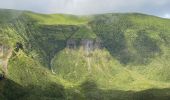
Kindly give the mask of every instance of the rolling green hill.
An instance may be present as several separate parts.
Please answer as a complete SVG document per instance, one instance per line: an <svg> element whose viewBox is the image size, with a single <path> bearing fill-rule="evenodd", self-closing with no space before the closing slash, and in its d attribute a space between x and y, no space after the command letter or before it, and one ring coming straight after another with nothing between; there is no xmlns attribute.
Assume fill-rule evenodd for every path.
<svg viewBox="0 0 170 100"><path fill-rule="evenodd" d="M9 10L1 9L0 12L0 45L11 48L13 51L12 55L9 59L8 64L8 69L6 79L0 79L0 97L3 100L169 100L170 96L170 73L169 75L170 65L170 20L161 18L154 16L136 13L128 13L120 14L122 13L105 14L86 16L80 16L56 14L42 14L26 11ZM0 64L0 74L3 75L3 64ZM2 58L0 56L0 63L2 63L6 55L5 52Z"/></svg>

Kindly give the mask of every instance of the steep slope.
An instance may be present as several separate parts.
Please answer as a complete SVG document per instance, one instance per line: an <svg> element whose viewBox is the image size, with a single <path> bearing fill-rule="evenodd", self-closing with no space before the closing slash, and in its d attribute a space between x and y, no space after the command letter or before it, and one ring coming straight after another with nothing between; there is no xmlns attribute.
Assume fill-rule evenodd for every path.
<svg viewBox="0 0 170 100"><path fill-rule="evenodd" d="M166 73L167 73L168 69L166 68L170 65L166 63L169 62L169 45L168 47L169 41L170 31L169 27L170 25L170 21L167 19L162 19L157 17L145 15L143 14L139 14L135 13L137 14L112 14L96 16L98 17L92 22L91 21L92 28L102 39L106 47L110 52L112 56L119 60L124 66L128 66L132 69L139 69L138 71L145 75L151 79L154 79L168 81L168 74L164 75L161 74ZM166 69L166 71L164 70L157 70L158 66L162 69ZM160 60L164 62L162 64ZM152 70L155 69L155 71Z"/></svg>
<svg viewBox="0 0 170 100"><path fill-rule="evenodd" d="M18 17L15 18L11 20L6 16L10 16L13 12L15 15L15 11L10 11L10 14L6 13L5 14L6 10L2 10L1 12L0 10L0 16L2 12L6 18L5 22L0 23L0 39L0 43L2 46L6 46L10 47L13 51L13 55L10 58L8 66L8 70L7 79L3 79L3 77L0 77L0 96L2 100L38 100L36 99L44 100L51 99L55 100L56 99L60 99L62 100L66 98L64 88L64 86L69 86L72 84L68 82L63 80L52 74L49 70L45 68L46 62L42 63L44 61L46 61L41 57L44 57L43 54L45 55L38 44L35 38L36 37L33 37L38 30L34 30L31 26L29 26L31 22L29 24L30 18L23 13L19 13ZM3 57L7 56L4 52L7 50L3 48ZM19 44L23 47L22 48L18 48L18 44ZM4 73L0 72L0 76ZM0 58L1 62L2 61L4 60ZM3 71L2 67L0 67L1 70Z"/></svg>
<svg viewBox="0 0 170 100"><path fill-rule="evenodd" d="M7 80L0 80L0 98L7 100L55 100L94 100L92 99L101 100L158 100L161 98L165 100L169 97L169 89L162 89L165 88L170 88L169 78L170 76L169 72L170 50L169 42L170 38L170 20L148 15L135 13L119 14L108 14L89 16L79 16L55 14L49 15L35 13L26 11L6 10L0 10L0 35L0 43L4 46L8 46L13 49L13 54L9 60ZM152 88L160 88L157 90L149 90Z"/></svg>
<svg viewBox="0 0 170 100"><path fill-rule="evenodd" d="M157 87L165 87L170 85L170 84L163 84L163 82L158 81L159 82L155 83L156 81L152 81L147 79L142 75L138 74L138 72L129 70L130 69L126 68L119 63L119 61L112 57L107 50L97 50L93 51L88 54L87 53L83 48L81 48L76 50L72 50L66 49L57 54L54 58L52 62L52 67L54 71L57 75L63 79L69 80L70 81L74 83L80 84L85 81L88 80L93 80L98 87L105 89L110 89L115 88L113 89L130 90L140 90Z"/></svg>

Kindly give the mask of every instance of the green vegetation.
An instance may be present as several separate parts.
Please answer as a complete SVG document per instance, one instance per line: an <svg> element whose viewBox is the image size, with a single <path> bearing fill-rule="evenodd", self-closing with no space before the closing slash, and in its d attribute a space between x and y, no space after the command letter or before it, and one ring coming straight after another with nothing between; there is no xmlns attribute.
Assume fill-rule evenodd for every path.
<svg viewBox="0 0 170 100"><path fill-rule="evenodd" d="M79 16L56 14L46 15L26 11L6 10L0 9L0 44L13 48L13 54L9 61L7 79L0 80L0 99L5 100L169 100L170 96L170 73L169 75L170 67L170 44L170 20L148 15L135 13L119 14L118 13L89 16ZM67 41L71 39L79 43L83 39L95 40L100 39L102 47L101 49L97 48L89 52L80 45L73 49L66 48ZM17 43L20 43L23 47L16 51ZM0 75L2 75L2 69L0 64Z"/></svg>
<svg viewBox="0 0 170 100"><path fill-rule="evenodd" d="M88 21L87 18L79 17L71 15L66 15L68 16L60 14L56 14L46 15L34 13L28 12L27 11L26 15L30 16L32 19L38 22L38 24L49 25L55 25L59 24L64 25L76 25L87 24Z"/></svg>
<svg viewBox="0 0 170 100"><path fill-rule="evenodd" d="M77 32L73 34L75 35L71 36L71 39L95 39L97 37L95 33L94 33L90 27L86 26L81 26Z"/></svg>

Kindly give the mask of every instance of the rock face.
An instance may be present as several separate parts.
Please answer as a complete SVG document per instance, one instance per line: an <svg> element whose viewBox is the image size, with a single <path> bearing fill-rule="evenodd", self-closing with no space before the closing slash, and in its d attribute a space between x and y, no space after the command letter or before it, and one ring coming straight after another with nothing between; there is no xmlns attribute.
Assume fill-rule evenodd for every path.
<svg viewBox="0 0 170 100"><path fill-rule="evenodd" d="M3 55L3 46L4 45L0 44L0 59Z"/></svg>
<svg viewBox="0 0 170 100"><path fill-rule="evenodd" d="M94 40L86 39L82 39L81 42L81 46L83 46L84 50L87 51L92 51L94 48Z"/></svg>
<svg viewBox="0 0 170 100"><path fill-rule="evenodd" d="M67 42L67 46L66 44L67 48L71 49L75 49L76 47L76 40L72 39L69 39Z"/></svg>
<svg viewBox="0 0 170 100"><path fill-rule="evenodd" d="M12 56L12 48L11 48L7 46L0 45L0 65L2 66L2 70L5 77L7 75L8 67L9 58Z"/></svg>
<svg viewBox="0 0 170 100"><path fill-rule="evenodd" d="M100 39L96 39L94 44L94 48L98 49L102 49L103 45L101 40Z"/></svg>
<svg viewBox="0 0 170 100"><path fill-rule="evenodd" d="M82 48L86 51L92 51L96 49L101 49L102 47L102 43L100 39L82 39L79 41L74 39L71 39L67 40L67 42L66 47L70 49L76 49L78 47L84 47Z"/></svg>

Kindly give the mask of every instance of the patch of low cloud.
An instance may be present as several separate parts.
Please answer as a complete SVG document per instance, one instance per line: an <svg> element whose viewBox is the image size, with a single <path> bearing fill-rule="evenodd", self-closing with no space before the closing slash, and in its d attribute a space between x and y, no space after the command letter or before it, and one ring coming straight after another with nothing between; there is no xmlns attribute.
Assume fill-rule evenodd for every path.
<svg viewBox="0 0 170 100"><path fill-rule="evenodd" d="M166 15L162 16L164 18L170 18L170 14L164 14Z"/></svg>

